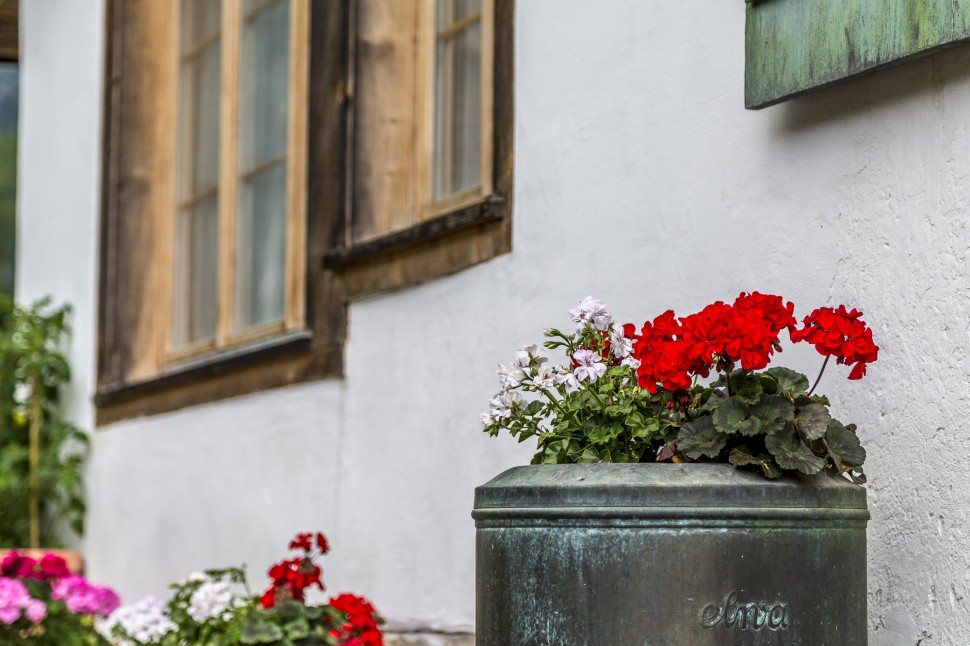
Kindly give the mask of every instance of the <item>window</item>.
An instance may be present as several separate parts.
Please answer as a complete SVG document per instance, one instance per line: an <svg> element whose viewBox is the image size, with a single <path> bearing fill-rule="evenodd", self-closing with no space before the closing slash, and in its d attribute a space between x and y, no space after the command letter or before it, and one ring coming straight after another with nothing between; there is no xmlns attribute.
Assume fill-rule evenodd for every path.
<svg viewBox="0 0 970 646"><path fill-rule="evenodd" d="M341 375L347 300L445 275L511 250L513 0L182 0L170 2L107 0L106 84L97 409L99 423L163 411L311 379Z"/></svg>
<svg viewBox="0 0 970 646"><path fill-rule="evenodd" d="M326 254L325 263L342 277L349 296L395 288L451 273L511 250L513 63L512 56L514 4L508 0L358 0L355 4L352 70L353 106L349 151L352 173L344 224L338 245Z"/></svg>
<svg viewBox="0 0 970 646"><path fill-rule="evenodd" d="M342 191L341 165L346 111L341 89L347 67L346 8L342 2L315 3L308 0L183 0L168 2L108 0L103 185L97 410L99 423L163 411L301 381L340 374L345 321L344 302L332 273L321 269L322 251L334 244ZM310 118L322 125L309 131Z"/></svg>
<svg viewBox="0 0 970 646"><path fill-rule="evenodd" d="M306 1L285 0L182 0L179 30L179 56L176 202L172 256L171 329L162 349L167 363L299 329L303 326L304 201L306 105L305 69L290 62L307 59Z"/></svg>
<svg viewBox="0 0 970 646"><path fill-rule="evenodd" d="M822 0L807 3L803 0L746 0L746 107L753 109L763 108L806 92L882 67L932 52L970 38L970 4L945 0L915 3L910 0Z"/></svg>

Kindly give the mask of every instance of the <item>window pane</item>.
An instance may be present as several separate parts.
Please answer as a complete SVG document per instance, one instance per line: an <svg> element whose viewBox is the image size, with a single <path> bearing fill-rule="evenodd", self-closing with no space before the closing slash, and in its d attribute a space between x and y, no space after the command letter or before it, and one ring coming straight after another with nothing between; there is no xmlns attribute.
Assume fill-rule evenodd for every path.
<svg viewBox="0 0 970 646"><path fill-rule="evenodd" d="M213 338L216 330L217 294L217 253L218 227L217 198L213 196L201 200L192 206L181 210L179 214L177 232L176 283L174 344L177 346Z"/></svg>
<svg viewBox="0 0 970 646"><path fill-rule="evenodd" d="M176 225L172 345L176 347L214 338L216 332L218 243L218 197L221 74L220 0L183 0L180 33L182 55L180 69L177 173L179 206Z"/></svg>
<svg viewBox="0 0 970 646"><path fill-rule="evenodd" d="M437 199L479 186L481 172L481 18L462 25L461 20L480 14L481 0L438 0L436 21L438 27L435 60L434 167L433 197Z"/></svg>
<svg viewBox="0 0 970 646"><path fill-rule="evenodd" d="M182 52L188 52L197 47L201 42L214 35L219 31L221 18L221 0L182 0L181 7L181 30Z"/></svg>
<svg viewBox="0 0 970 646"><path fill-rule="evenodd" d="M288 87L289 2L285 0L260 4L254 12L246 14L242 39L242 63L240 71L241 94L240 117L240 171L246 171L285 154L287 139Z"/></svg>
<svg viewBox="0 0 970 646"><path fill-rule="evenodd" d="M286 166L289 80L289 0L264 1L246 0L242 40L239 167L240 174L236 248L235 305L234 327L238 330L251 326L280 320L284 317L285 302L287 210L286 205Z"/></svg>
<svg viewBox="0 0 970 646"><path fill-rule="evenodd" d="M481 12L481 0L436 0L436 25L439 32L448 27L465 19L478 14Z"/></svg>
<svg viewBox="0 0 970 646"><path fill-rule="evenodd" d="M282 319L284 314L285 296L286 210L285 194L286 167L284 163L280 163L241 181L240 215L237 225L236 307L235 322L237 329Z"/></svg>
<svg viewBox="0 0 970 646"><path fill-rule="evenodd" d="M16 213L18 93L18 67L16 63L0 63L0 295L12 296L14 288Z"/></svg>
<svg viewBox="0 0 970 646"><path fill-rule="evenodd" d="M219 122L220 70L220 44L218 39L182 63L180 92L179 141L179 195L183 200L218 186L218 161L220 126Z"/></svg>

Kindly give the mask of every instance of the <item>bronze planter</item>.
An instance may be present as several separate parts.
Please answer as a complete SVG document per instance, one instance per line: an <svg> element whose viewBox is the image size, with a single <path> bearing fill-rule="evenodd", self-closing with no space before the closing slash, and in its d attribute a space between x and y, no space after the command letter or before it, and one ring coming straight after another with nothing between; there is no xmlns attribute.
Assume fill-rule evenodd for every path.
<svg viewBox="0 0 970 646"><path fill-rule="evenodd" d="M744 646L864 646L867 642L866 599L866 526L869 516L864 488L826 475L772 480L722 464L598 464L594 465L538 465L510 469L476 490L474 516L477 528L477 646Z"/></svg>

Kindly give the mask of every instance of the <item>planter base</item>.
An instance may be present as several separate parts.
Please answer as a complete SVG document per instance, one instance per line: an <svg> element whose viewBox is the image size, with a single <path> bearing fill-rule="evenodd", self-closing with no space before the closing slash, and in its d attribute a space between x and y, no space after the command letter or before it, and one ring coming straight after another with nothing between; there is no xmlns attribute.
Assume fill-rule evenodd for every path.
<svg viewBox="0 0 970 646"><path fill-rule="evenodd" d="M858 646L866 645L866 525L868 518L864 488L828 476L770 481L727 465L546 465L512 469L476 490L477 552L477 646L541 645L558 646L614 646L618 644L717 646L723 645Z"/></svg>

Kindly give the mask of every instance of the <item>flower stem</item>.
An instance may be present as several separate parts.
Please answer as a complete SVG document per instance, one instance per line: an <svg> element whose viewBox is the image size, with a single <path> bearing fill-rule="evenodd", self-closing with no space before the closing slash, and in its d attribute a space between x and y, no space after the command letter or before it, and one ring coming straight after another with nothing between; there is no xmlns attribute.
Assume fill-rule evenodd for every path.
<svg viewBox="0 0 970 646"><path fill-rule="evenodd" d="M39 376L35 376L32 381L32 387L30 399L29 442L29 495L28 499L29 531L29 540L31 549L36 549L40 548L39 467L41 448L40 444L41 420L42 413L41 402L41 385Z"/></svg>
<svg viewBox="0 0 970 646"><path fill-rule="evenodd" d="M819 383L824 372L828 362L831 356L826 356L821 369L817 378L815 382L807 394L810 397Z"/></svg>

